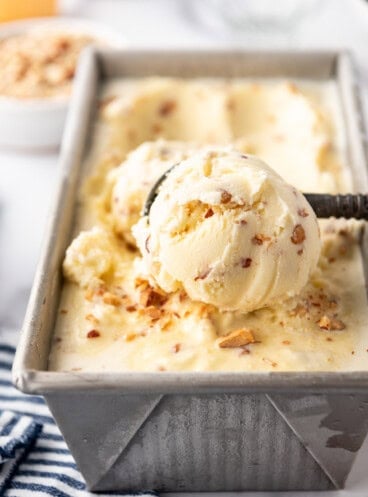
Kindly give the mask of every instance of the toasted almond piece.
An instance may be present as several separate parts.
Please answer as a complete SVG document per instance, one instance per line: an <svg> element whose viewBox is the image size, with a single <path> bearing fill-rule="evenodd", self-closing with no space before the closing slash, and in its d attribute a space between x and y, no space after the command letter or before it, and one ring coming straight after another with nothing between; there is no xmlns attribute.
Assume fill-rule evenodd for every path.
<svg viewBox="0 0 368 497"><path fill-rule="evenodd" d="M235 330L227 335L218 339L217 342L220 348L235 348L244 346L256 342L253 333L250 329L244 328L240 328L242 329Z"/></svg>
<svg viewBox="0 0 368 497"><path fill-rule="evenodd" d="M230 202L232 198L232 194L225 190L224 189L221 193L221 202L222 204L226 204Z"/></svg>
<svg viewBox="0 0 368 497"><path fill-rule="evenodd" d="M121 305L122 303L122 298L110 292L105 292L102 299L104 303L109 305L116 306L116 307Z"/></svg>
<svg viewBox="0 0 368 497"><path fill-rule="evenodd" d="M214 214L214 212L212 208L209 208L206 212L204 217L207 218L212 217Z"/></svg>
<svg viewBox="0 0 368 497"><path fill-rule="evenodd" d="M88 288L85 293L85 299L89 301L92 301L94 294L94 292L92 288Z"/></svg>
<svg viewBox="0 0 368 497"><path fill-rule="evenodd" d="M303 243L306 238L305 230L301 224L297 224L294 228L291 238L290 238L292 243L295 244L299 244Z"/></svg>
<svg viewBox="0 0 368 497"><path fill-rule="evenodd" d="M98 319L92 314L87 314L85 317L86 320L91 322L92 323L96 325L99 324L99 319Z"/></svg>
<svg viewBox="0 0 368 497"><path fill-rule="evenodd" d="M131 312L135 312L137 310L137 306L133 304L131 305L126 306L126 311L130 313Z"/></svg>
<svg viewBox="0 0 368 497"><path fill-rule="evenodd" d="M135 288L141 290L142 290L150 286L148 281L142 278L139 278L139 277L135 279Z"/></svg>
<svg viewBox="0 0 368 497"><path fill-rule="evenodd" d="M292 316L297 316L302 317L306 315L308 311L307 307L305 305L298 303L295 307L295 308L291 310L289 314Z"/></svg>
<svg viewBox="0 0 368 497"><path fill-rule="evenodd" d="M155 307L151 306L144 309L144 314L148 315L153 321L160 319L160 318L162 315L162 311Z"/></svg>
<svg viewBox="0 0 368 497"><path fill-rule="evenodd" d="M305 208L301 208L299 209L298 210L298 214L299 216L304 218L309 216L309 214L306 210Z"/></svg>
<svg viewBox="0 0 368 497"><path fill-rule="evenodd" d="M100 337L100 332L97 330L93 329L89 331L86 336L88 337L86 338L96 338Z"/></svg>
<svg viewBox="0 0 368 497"><path fill-rule="evenodd" d="M165 117L169 115L175 110L177 106L177 102L174 100L167 100L163 102L159 108L159 115L163 117Z"/></svg>
<svg viewBox="0 0 368 497"><path fill-rule="evenodd" d="M171 349L173 353L178 353L181 349L182 345L181 343L177 343L173 345Z"/></svg>
<svg viewBox="0 0 368 497"><path fill-rule="evenodd" d="M261 245L266 241L270 241L271 239L270 237L260 233L258 234L256 234L252 239L252 243L256 245Z"/></svg>
<svg viewBox="0 0 368 497"><path fill-rule="evenodd" d="M339 319L335 318L332 318L331 321L331 330L341 330L345 329L346 326L345 326L344 322Z"/></svg>
<svg viewBox="0 0 368 497"><path fill-rule="evenodd" d="M341 330L345 329L345 324L340 320L336 318L331 318L325 315L323 316L322 316L318 322L318 326L322 329L335 331L336 330Z"/></svg>
<svg viewBox="0 0 368 497"><path fill-rule="evenodd" d="M145 307L151 307L149 306L159 307L165 304L168 298L166 294L160 290L154 289L151 287L147 287L141 292L140 297L140 304Z"/></svg>

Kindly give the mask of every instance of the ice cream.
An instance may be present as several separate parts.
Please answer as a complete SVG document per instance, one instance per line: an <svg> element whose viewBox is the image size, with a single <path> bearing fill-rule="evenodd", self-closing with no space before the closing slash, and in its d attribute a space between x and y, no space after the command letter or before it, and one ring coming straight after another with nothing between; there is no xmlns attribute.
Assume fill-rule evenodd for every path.
<svg viewBox="0 0 368 497"><path fill-rule="evenodd" d="M222 310L250 312L299 293L306 284L311 273L316 267L320 252L320 238L316 216L304 196L258 158L246 155L229 148L214 148L197 152L174 168L162 185L148 215L140 220L133 230L144 261L147 272L166 293L183 289L191 299L211 304Z"/></svg>
<svg viewBox="0 0 368 497"><path fill-rule="evenodd" d="M346 141L339 89L333 81L324 82L268 80L139 78L132 80L124 78L106 83L100 96L99 111L89 142L91 146L84 160L73 235L63 266L65 276L48 367L51 371L152 372L173 371L202 372L360 371L368 369L368 309L360 249L361 225L357 221L320 220L322 248L317 266L299 294L253 312L223 311L212 305L191 299L183 289L187 274L171 275L166 285L178 284L178 291L168 293L158 287L155 279L149 276L131 233L131 227L138 219L148 191L165 169L189 156L201 146L206 153L227 145L241 153L257 155L283 178L303 192L347 193L352 190ZM240 231L241 226L229 222L236 209L230 209L240 195L239 181L234 191L223 180L217 185L232 194L231 202L218 204L219 196L210 197L205 219L198 199L209 192L195 184L193 211L184 242L174 260L181 266L200 260L189 241L202 233L211 239L215 232L234 236L235 242L224 252L224 234L202 250L215 261L217 249L228 266L238 255L241 241L252 253L242 255L244 268L238 265L229 278L237 291L230 289L234 299L244 290L260 305L284 286L295 293L305 276L302 272L313 266L312 215L295 217L295 205L289 203L304 198L286 188L285 209L291 211L284 232L275 237L277 244L258 236L250 245ZM248 222L243 231L270 236L281 218L282 204L278 188L263 207L271 216L267 224L244 205L237 208ZM276 247L289 249L282 261L284 278L266 288L279 269L270 257ZM255 165L241 185L250 197L262 189ZM293 245L291 223L302 224L306 237L303 243ZM279 177L267 171L268 188L278 185ZM206 279L198 279L195 285L206 294ZM143 225L140 245L146 244L151 251L151 240L144 236ZM198 176L201 185L211 178ZM298 241L301 230L297 230L293 240ZM256 265L261 256L265 266ZM257 233L255 227L259 220L261 228Z"/></svg>
<svg viewBox="0 0 368 497"><path fill-rule="evenodd" d="M158 178L172 165L188 157L194 151L196 146L182 142L168 142L161 139L156 142L147 142L141 145L129 154L127 160L122 163L120 167L112 171L109 177L109 181L114 185L111 198L111 209L114 231L121 235L133 243L131 228L139 219L143 204L152 186Z"/></svg>

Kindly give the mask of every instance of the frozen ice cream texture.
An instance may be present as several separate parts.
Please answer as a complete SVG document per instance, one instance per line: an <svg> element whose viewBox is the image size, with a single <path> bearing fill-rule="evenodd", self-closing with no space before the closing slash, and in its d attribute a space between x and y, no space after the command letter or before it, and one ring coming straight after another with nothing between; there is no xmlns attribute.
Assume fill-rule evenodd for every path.
<svg viewBox="0 0 368 497"><path fill-rule="evenodd" d="M298 294L306 284L318 261L321 245L316 215L302 193L287 183L272 169L258 158L243 154L231 148L212 148L195 152L176 166L162 184L147 216L142 217L133 228L133 233L142 254L145 271L165 292L184 290L191 299L211 304L223 311L250 312Z"/></svg>

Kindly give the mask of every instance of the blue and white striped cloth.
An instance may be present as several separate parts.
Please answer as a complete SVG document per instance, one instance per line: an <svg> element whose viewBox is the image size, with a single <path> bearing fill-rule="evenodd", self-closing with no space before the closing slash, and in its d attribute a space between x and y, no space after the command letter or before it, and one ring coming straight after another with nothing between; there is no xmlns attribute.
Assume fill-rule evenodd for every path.
<svg viewBox="0 0 368 497"><path fill-rule="evenodd" d="M40 497L44 496L61 497L86 497L96 495L87 491L83 480L61 434L56 425L42 397L25 395L13 388L11 381L11 370L15 349L15 334L0 333L0 496L9 497ZM99 496L126 495L119 493L99 494ZM154 492L141 494L151 496Z"/></svg>

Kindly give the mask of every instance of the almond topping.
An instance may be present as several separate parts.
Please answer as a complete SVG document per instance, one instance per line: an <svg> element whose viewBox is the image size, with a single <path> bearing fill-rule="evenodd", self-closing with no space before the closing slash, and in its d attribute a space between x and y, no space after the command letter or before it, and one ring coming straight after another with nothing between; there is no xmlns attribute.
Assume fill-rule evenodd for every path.
<svg viewBox="0 0 368 497"><path fill-rule="evenodd" d="M149 288L144 289L141 294L140 297L140 304L145 307L151 307L149 306L159 307L163 305L164 305L167 300L167 295L162 292L158 290L155 290L151 287L147 287Z"/></svg>
<svg viewBox="0 0 368 497"><path fill-rule="evenodd" d="M87 338L96 338L100 336L100 332L94 329L92 330L90 330L87 334Z"/></svg>
<svg viewBox="0 0 368 497"><path fill-rule="evenodd" d="M246 328L240 328L242 329L235 330L229 334L225 336L218 339L217 342L220 348L235 348L244 346L256 342L252 331Z"/></svg>
<svg viewBox="0 0 368 497"><path fill-rule="evenodd" d="M173 345L172 349L173 353L178 353L180 350L182 345L180 343L176 343L178 344Z"/></svg>
<svg viewBox="0 0 368 497"><path fill-rule="evenodd" d="M214 214L214 212L212 208L209 208L205 214L205 216L203 217L207 218L212 217Z"/></svg>
<svg viewBox="0 0 368 497"><path fill-rule="evenodd" d="M129 312L135 312L137 310L137 306L132 304L133 305L129 305L126 307L126 311Z"/></svg>
<svg viewBox="0 0 368 497"><path fill-rule="evenodd" d="M116 306L116 307L121 305L122 301L120 297L110 292L105 292L105 293L103 296L103 301L104 303L109 305Z"/></svg>
<svg viewBox="0 0 368 497"><path fill-rule="evenodd" d="M152 131L154 134L158 134L162 132L162 126L158 123L154 123L152 126Z"/></svg>
<svg viewBox="0 0 368 497"><path fill-rule="evenodd" d="M306 315L308 309L302 304L297 304L295 308L290 311L290 315L293 316L297 316L302 317Z"/></svg>
<svg viewBox="0 0 368 497"><path fill-rule="evenodd" d="M125 243L126 247L129 252L134 253L138 251L137 247L134 244L127 241L125 241Z"/></svg>
<svg viewBox="0 0 368 497"><path fill-rule="evenodd" d="M141 290L142 290L150 286L148 281L142 278L139 278L139 277L135 279L135 288Z"/></svg>
<svg viewBox="0 0 368 497"><path fill-rule="evenodd" d="M291 238L292 243L297 244L301 244L306 238L305 231L301 224L299 224L294 227L294 229Z"/></svg>
<svg viewBox="0 0 368 497"><path fill-rule="evenodd" d="M144 313L148 315L153 321L160 319L162 312L161 310L157 308L152 306L153 307L147 307L144 311Z"/></svg>
<svg viewBox="0 0 368 497"><path fill-rule="evenodd" d="M128 342L130 342L136 339L137 335L134 333L130 333L125 336L125 340Z"/></svg>
<svg viewBox="0 0 368 497"><path fill-rule="evenodd" d="M250 267L252 263L252 259L250 258L242 258L241 261L241 266L242 268L246 268Z"/></svg>
<svg viewBox="0 0 368 497"><path fill-rule="evenodd" d="M318 322L318 326L322 329L327 330L331 330L335 331L336 330L341 330L345 329L345 324L340 320L336 318L330 318L324 314Z"/></svg>
<svg viewBox="0 0 368 497"><path fill-rule="evenodd" d="M98 325L99 321L93 314L87 314L85 317L86 320L91 322L96 325L97 323Z"/></svg>
<svg viewBox="0 0 368 497"><path fill-rule="evenodd" d="M298 209L298 215L304 218L309 216L309 213L305 210L307 209L301 208L303 209Z"/></svg>
<svg viewBox="0 0 368 497"><path fill-rule="evenodd" d="M168 100L164 102L163 102L160 107L159 109L159 113L162 117L166 117L172 113L175 109L177 105L177 103L173 100Z"/></svg>
<svg viewBox="0 0 368 497"><path fill-rule="evenodd" d="M252 239L252 243L256 245L261 245L266 241L272 240L271 239L271 238L265 235L261 234L256 234Z"/></svg>
<svg viewBox="0 0 368 497"><path fill-rule="evenodd" d="M230 202L232 198L232 196L228 191L224 190L221 193L221 202L222 204L226 204Z"/></svg>

